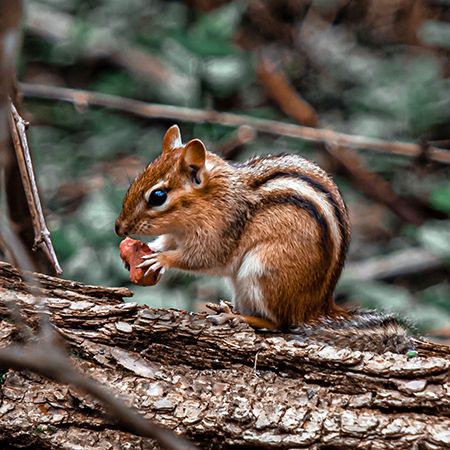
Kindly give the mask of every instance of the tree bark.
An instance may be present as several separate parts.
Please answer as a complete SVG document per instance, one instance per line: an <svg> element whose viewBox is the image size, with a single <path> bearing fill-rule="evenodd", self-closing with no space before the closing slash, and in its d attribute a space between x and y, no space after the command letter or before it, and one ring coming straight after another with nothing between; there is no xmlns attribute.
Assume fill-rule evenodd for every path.
<svg viewBox="0 0 450 450"><path fill-rule="evenodd" d="M243 323L235 328L211 325L203 313L194 314L172 309L154 309L121 299L131 293L123 288L88 287L81 284L41 275L39 279L52 322L66 342L72 363L125 399L146 417L192 440L201 448L226 449L287 448L330 449L441 449L450 447L450 352L448 347L416 340L418 356L410 359L403 355L388 353L380 355L300 340L292 335L256 332ZM104 411L98 402L68 386L44 379L32 373L7 370L2 377L0 413L0 448L90 449L155 448L152 442L125 432ZM4 347L17 339L15 325L8 320L7 300L12 300L21 306L24 320L35 326L37 318L31 297L17 272L5 263L0 263L0 345Z"/></svg>

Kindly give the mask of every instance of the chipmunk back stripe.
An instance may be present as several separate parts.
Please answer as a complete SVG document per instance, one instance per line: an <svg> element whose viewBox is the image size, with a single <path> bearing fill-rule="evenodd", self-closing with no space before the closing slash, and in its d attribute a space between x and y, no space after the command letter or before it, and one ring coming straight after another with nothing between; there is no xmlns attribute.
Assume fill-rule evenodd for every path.
<svg viewBox="0 0 450 450"><path fill-rule="evenodd" d="M266 197L262 203L267 205L288 204L298 207L308 212L315 220L319 225L321 232L321 243L322 253L326 260L331 260L333 252L330 250L334 248L334 244L331 239L329 224L321 211L319 211L314 202L295 194L286 194L276 195L277 194Z"/></svg>
<svg viewBox="0 0 450 450"><path fill-rule="evenodd" d="M332 277L333 282L330 285L330 291L332 291L342 270L345 257L349 244L349 234L346 230L348 229L347 217L344 217L345 211L338 202L334 194L319 181L307 175L291 170L277 170L255 180L249 186L256 189L267 183L280 178L290 178L299 180L305 183L317 192L323 194L326 200L331 206L339 229L340 241L338 248L338 256L337 260L342 262L333 268ZM284 159L287 155L273 155L271 159ZM329 295L333 294L330 292Z"/></svg>
<svg viewBox="0 0 450 450"><path fill-rule="evenodd" d="M315 202L294 193L283 194L278 194L274 193L265 197L257 203L248 203L246 209L237 210L234 215L232 222L225 227L227 231L227 235L233 238L234 242L238 243L248 222L262 209L272 206L284 204L289 204L297 207L309 213L312 218L317 222L320 228L322 254L327 262L332 258L334 248L334 244L331 239L329 224L320 210L316 207Z"/></svg>
<svg viewBox="0 0 450 450"><path fill-rule="evenodd" d="M261 162L264 161L268 161L272 160L281 159L292 156L293 155L291 155L287 153L280 153L276 154L272 154L260 156L255 156L253 157L249 160L244 163L242 163L246 166L251 167L257 165Z"/></svg>
<svg viewBox="0 0 450 450"><path fill-rule="evenodd" d="M330 190L329 190L322 184L318 181L306 175L292 171L277 171L268 174L266 177L255 180L251 185L252 188L257 188L270 181L280 178L296 178L306 183L314 189L324 194L332 207L337 221L339 223L342 242L344 242L346 238L342 229L343 217L341 210L336 200Z"/></svg>

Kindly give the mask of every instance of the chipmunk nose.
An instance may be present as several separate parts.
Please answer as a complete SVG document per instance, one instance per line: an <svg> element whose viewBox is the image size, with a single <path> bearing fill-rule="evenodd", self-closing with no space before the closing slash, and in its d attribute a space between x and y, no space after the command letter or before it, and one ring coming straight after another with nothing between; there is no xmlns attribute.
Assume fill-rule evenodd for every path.
<svg viewBox="0 0 450 450"><path fill-rule="evenodd" d="M120 237L127 236L128 234L129 233L124 230L123 229L122 225L119 220L118 218L115 223L115 230L116 234Z"/></svg>

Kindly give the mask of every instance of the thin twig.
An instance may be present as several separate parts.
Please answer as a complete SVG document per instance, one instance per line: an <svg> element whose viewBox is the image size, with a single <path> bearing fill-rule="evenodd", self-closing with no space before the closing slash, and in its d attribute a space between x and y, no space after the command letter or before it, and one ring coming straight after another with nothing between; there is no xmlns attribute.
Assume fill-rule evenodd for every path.
<svg viewBox="0 0 450 450"><path fill-rule="evenodd" d="M18 113L13 103L11 103L11 127L14 146L21 174L23 185L27 200L32 220L35 238L34 243L35 248L39 246L45 249L53 266L55 271L58 275L62 273L50 236L49 230L47 228L35 179L34 172L29 149L26 134L27 124Z"/></svg>
<svg viewBox="0 0 450 450"><path fill-rule="evenodd" d="M246 125L242 125L221 141L218 142L215 147L215 151L220 154L224 157L228 159L232 159L236 157L243 145L256 139L257 134L255 130L251 127Z"/></svg>
<svg viewBox="0 0 450 450"><path fill-rule="evenodd" d="M347 263L343 275L343 280L352 280L365 281L391 279L397 277L404 277L417 275L427 271L436 270L448 267L448 263L444 259L437 256L422 248L408 248L385 255L374 257L361 261Z"/></svg>
<svg viewBox="0 0 450 450"><path fill-rule="evenodd" d="M221 113L216 111L149 103L101 93L38 84L20 83L19 88L26 97L63 101L71 104L85 106L99 106L117 110L141 117L151 119L159 118L194 123L212 123L234 127L247 125L259 132L303 139L309 141L329 143L350 148L363 149L412 157L418 157L421 153L421 145L396 141L388 141L376 138L342 133L328 129L314 128L230 113ZM429 152L430 160L450 165L450 151L435 147L430 147Z"/></svg>
<svg viewBox="0 0 450 450"><path fill-rule="evenodd" d="M9 138L8 128L9 104L9 95L12 88L12 82L15 72L15 65L18 51L20 44L20 35L19 31L22 14L22 2L17 0L7 0L0 3L0 193L5 193L5 168L10 157L8 148ZM16 325L19 332L23 339L29 339L33 334L22 318L18 305L14 302L7 303L10 314ZM0 233L0 246L6 255L14 256L13 250L8 247L9 239ZM0 231L6 216L0 208ZM7 200L2 197L0 200Z"/></svg>

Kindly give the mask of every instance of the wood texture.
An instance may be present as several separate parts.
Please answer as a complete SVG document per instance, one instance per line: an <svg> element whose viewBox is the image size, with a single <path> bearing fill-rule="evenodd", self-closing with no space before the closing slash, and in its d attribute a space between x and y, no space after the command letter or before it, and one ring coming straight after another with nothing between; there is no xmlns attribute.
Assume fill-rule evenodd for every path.
<svg viewBox="0 0 450 450"><path fill-rule="evenodd" d="M127 290L89 287L43 276L43 291L53 323L65 338L73 363L134 405L147 417L193 440L202 448L273 448L346 449L353 448L388 449L441 449L450 447L450 389L449 380L450 352L448 347L417 341L418 357L409 359L405 356L392 354L377 355L332 347L315 342L301 342L294 336L256 332L243 323L235 328L211 325L204 314L192 314L179 310L152 309L132 302L124 303L118 297L129 294ZM0 447L10 444L49 449L64 448L103 449L120 448L141 449L154 448L152 443L119 430L113 419L106 416L98 403L70 387L45 380L31 373L8 370L3 376L0 411ZM20 304L25 318L30 324L34 323L33 300L13 268L0 262L0 345L4 346L15 340L15 327L8 319L4 301L12 300Z"/></svg>

